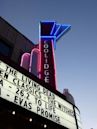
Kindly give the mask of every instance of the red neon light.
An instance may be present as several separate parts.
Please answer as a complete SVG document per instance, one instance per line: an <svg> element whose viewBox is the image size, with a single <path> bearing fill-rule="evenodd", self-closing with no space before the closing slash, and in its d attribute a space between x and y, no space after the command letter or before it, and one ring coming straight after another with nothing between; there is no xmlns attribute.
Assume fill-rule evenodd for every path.
<svg viewBox="0 0 97 129"><path fill-rule="evenodd" d="M40 42L37 48L33 48L30 55L30 53L25 53L22 55L21 62L20 66L21 66L26 69L30 72L32 72L33 74L32 68L35 66L32 66L34 53L38 54L37 55L37 68L33 70L35 70L37 74L37 78L38 77L43 80L46 81L47 79L49 80L45 83L50 83L48 84L52 85L53 88L56 89L56 69L55 62L54 53L53 40L50 39L49 42L46 38L46 40L41 40L41 44ZM45 54L44 51L46 48L44 47L45 43L49 45L47 45L48 47L48 52L46 54L48 55L43 55ZM44 64L47 63L48 66L49 64L49 68L48 69L44 69ZM49 57L45 58L45 56L47 56ZM45 59L46 59L46 61L45 63Z"/></svg>
<svg viewBox="0 0 97 129"><path fill-rule="evenodd" d="M29 66L30 58L30 53L24 53L21 58L21 61L20 66L26 69L27 70L29 70Z"/></svg>
<svg viewBox="0 0 97 129"><path fill-rule="evenodd" d="M33 48L31 52L31 54L27 53L25 53L22 55L21 62L21 66L28 70L29 72L33 72L32 69L35 66L32 66L34 53L37 53L37 67L38 68L34 69L37 74L37 78L38 77L43 80L47 83L48 83L55 89L56 89L56 73L55 62L54 53L53 40L50 39L49 41L47 40L41 40L41 44L40 42L39 45L37 48ZM49 66L48 68L44 68L44 65L48 65ZM46 52L46 50L49 52L45 53L44 54L44 49ZM47 45L47 48L44 47L44 45ZM47 58L45 57L46 55L47 57ZM46 81L47 79L47 82Z"/></svg>
<svg viewBox="0 0 97 129"><path fill-rule="evenodd" d="M52 41L52 50L53 58L54 64L53 62L54 66L54 74L53 72L55 79L54 78L55 81L55 90L56 88L56 83L57 85L56 80L56 66L55 62L54 49L54 44L52 39L51 43Z"/></svg>
<svg viewBox="0 0 97 129"><path fill-rule="evenodd" d="M40 42L39 45L37 48L33 48L30 55L30 53L25 53L22 55L21 62L20 66L21 66L26 69L30 72L34 72L32 70L33 67L32 64L34 60L33 59L34 53L37 53L37 66L36 70L37 76L38 77L43 80L45 79L46 75L45 73L47 73L49 74L47 75L49 79L48 79L49 81L47 82L51 85L52 85L53 88L56 89L56 69L55 62L54 53L53 40L49 40L49 43L48 41L46 42L46 40L41 40L41 44ZM46 53L48 57L47 56L46 61L49 66L49 68L47 69L44 69L45 59L44 52L45 48L44 46L45 42L48 44L48 48L46 49L48 49L48 53ZM45 70L45 72L43 71Z"/></svg>
<svg viewBox="0 0 97 129"><path fill-rule="evenodd" d="M40 61L39 68L39 79L41 79L41 57L42 59L41 54L41 42L39 40L39 44L40 56L39 54L40 58L40 60L39 63Z"/></svg>

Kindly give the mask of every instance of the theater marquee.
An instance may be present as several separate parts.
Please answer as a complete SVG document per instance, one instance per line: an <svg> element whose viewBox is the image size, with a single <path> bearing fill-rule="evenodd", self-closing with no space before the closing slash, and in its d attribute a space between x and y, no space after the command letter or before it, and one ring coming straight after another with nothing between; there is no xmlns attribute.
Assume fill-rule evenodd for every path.
<svg viewBox="0 0 97 129"><path fill-rule="evenodd" d="M76 129L76 123L74 114L74 110L73 105L69 103L54 93L44 87L38 83L21 73L7 64L2 61L0 61L0 97L4 99L22 107L45 118L46 118L58 124L68 128L71 129Z"/></svg>

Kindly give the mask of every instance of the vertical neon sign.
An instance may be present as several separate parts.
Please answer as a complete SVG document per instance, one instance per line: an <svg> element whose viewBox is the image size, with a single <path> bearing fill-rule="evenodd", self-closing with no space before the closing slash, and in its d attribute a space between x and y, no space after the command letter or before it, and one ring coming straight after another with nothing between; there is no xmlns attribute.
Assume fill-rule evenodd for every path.
<svg viewBox="0 0 97 129"><path fill-rule="evenodd" d="M68 31L71 27L70 25L66 25L56 24L56 22L52 21L43 21L45 22L40 22L40 28L39 32L40 30L39 39L39 44L37 48L32 49L31 54L27 53L24 53L21 60L21 66L29 70L29 72L32 72L33 73L33 69L35 69L34 71L37 71L35 72L37 76L38 77L43 80L47 83L51 85L50 86L54 89L56 89L56 74L55 61L54 50L56 47L56 42L62 35ZM35 53L37 53L37 65L36 69L34 68L36 67L32 65L35 60L33 58ZM30 62L26 63L24 62L28 61Z"/></svg>
<svg viewBox="0 0 97 129"><path fill-rule="evenodd" d="M44 21L46 22L41 22L40 25L40 44L41 60L41 70L40 75L41 79L45 81L47 83L49 83L52 88L56 89L56 70L55 63L54 48L56 48L56 42L63 34L64 33L68 30L70 29L70 25L65 25L55 24L57 23L50 21L52 22L48 21L50 22Z"/></svg>

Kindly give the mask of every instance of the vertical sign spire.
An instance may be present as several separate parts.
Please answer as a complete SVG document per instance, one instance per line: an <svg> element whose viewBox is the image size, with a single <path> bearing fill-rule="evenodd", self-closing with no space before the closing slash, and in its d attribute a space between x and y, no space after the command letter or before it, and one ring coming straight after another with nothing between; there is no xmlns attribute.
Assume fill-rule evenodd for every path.
<svg viewBox="0 0 97 129"><path fill-rule="evenodd" d="M66 25L56 24L56 22L52 21L43 21L45 22L41 22L40 25L40 41L39 46L41 55L40 58L41 56L40 69L40 78L50 85L53 89L56 89L56 73L54 55L54 48L56 48L56 42L63 34L69 30L71 26L70 25Z"/></svg>

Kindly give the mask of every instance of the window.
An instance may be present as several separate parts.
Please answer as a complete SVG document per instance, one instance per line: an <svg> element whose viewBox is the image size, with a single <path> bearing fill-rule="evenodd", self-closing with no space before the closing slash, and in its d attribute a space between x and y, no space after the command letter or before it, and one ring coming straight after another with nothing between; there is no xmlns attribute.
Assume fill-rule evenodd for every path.
<svg viewBox="0 0 97 129"><path fill-rule="evenodd" d="M1 54L5 56L10 57L12 53L12 47L10 46L5 42L1 40L0 41L0 54Z"/></svg>

